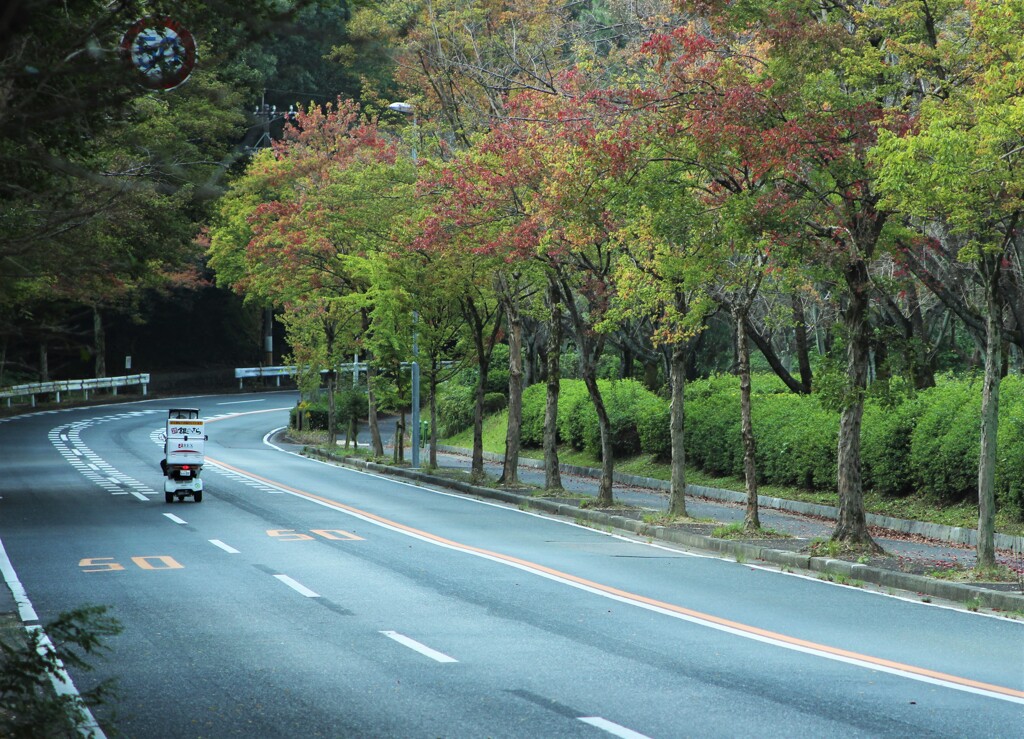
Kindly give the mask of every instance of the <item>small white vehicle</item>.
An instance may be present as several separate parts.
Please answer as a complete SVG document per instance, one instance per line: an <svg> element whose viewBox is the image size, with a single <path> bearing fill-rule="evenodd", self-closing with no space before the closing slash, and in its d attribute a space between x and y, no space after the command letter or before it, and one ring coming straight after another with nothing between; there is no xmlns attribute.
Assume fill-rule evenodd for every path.
<svg viewBox="0 0 1024 739"><path fill-rule="evenodd" d="M192 496L195 502L201 502L203 495L203 482L199 477L205 461L205 443L208 437L205 432L205 421L199 418L199 408L173 408L168 410L168 415L164 437L164 458L160 464L165 476L164 488L166 504L174 502L176 496L180 503L187 496Z"/></svg>

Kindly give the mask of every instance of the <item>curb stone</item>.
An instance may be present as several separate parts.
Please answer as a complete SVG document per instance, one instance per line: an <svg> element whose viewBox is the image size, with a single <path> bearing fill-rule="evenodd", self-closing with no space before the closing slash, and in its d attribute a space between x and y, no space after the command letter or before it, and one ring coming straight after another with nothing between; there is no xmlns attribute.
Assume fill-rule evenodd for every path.
<svg viewBox="0 0 1024 739"><path fill-rule="evenodd" d="M866 513L867 524L905 534L918 535L932 539L970 546L977 546L977 530ZM784 511L834 520L838 518L838 507L759 495L759 506ZM687 484L687 494L696 497L742 504L746 503L746 495L737 491ZM669 492L672 486L667 481L616 472L613 472L613 480L621 484ZM1024 552L1024 537L995 533L995 544L997 548ZM559 470L564 474L586 477L600 477L601 469L562 464ZM466 455L470 452L464 448L438 445L437 451L452 454ZM519 465L538 469L543 469L543 461L520 457ZM494 462L503 462L503 455L490 452L483 452L484 459Z"/></svg>
<svg viewBox="0 0 1024 739"><path fill-rule="evenodd" d="M650 524L634 519L576 507L497 489L482 487L405 468L395 467L348 457L339 457L307 448L305 454L343 465L388 476L413 480L483 498L493 499L530 509L627 531L640 536L660 539L685 546L730 555L746 561L758 560L781 566L797 568L805 571L842 576L849 579L964 604L976 603L983 607L1009 612L1024 612L1024 594L994 590L970 584L953 582L840 560L763 547L743 542L720 539Z"/></svg>

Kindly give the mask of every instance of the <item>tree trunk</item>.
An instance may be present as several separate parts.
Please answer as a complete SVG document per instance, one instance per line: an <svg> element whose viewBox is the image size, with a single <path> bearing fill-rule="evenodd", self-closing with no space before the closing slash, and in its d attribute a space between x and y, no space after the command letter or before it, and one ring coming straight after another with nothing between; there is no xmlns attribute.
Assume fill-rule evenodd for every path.
<svg viewBox="0 0 1024 739"><path fill-rule="evenodd" d="M483 480L484 476L482 429L484 412L485 390L489 372L489 360L485 362L481 356L478 366L478 378L475 393L473 437L471 468L471 478L475 481Z"/></svg>
<svg viewBox="0 0 1024 739"><path fill-rule="evenodd" d="M811 390L810 383L806 384L803 377L798 381L787 368L769 338L761 335L750 323L748 318L746 325L749 339L756 345L773 371L794 394L809 394Z"/></svg>
<svg viewBox="0 0 1024 739"><path fill-rule="evenodd" d="M328 448L333 451L337 445L337 419L336 398L335 396L337 372L332 368L327 371L328 415Z"/></svg>
<svg viewBox="0 0 1024 739"><path fill-rule="evenodd" d="M839 510L837 523L831 538L877 551L881 549L872 539L867 528L863 499L860 447L861 426L867 382L868 351L867 330L867 317L869 277L866 261L857 257L844 270L848 291L848 305L841 315L847 343L847 394L841 414L838 443L838 484Z"/></svg>
<svg viewBox="0 0 1024 739"><path fill-rule="evenodd" d="M613 480L614 460L609 420L597 382L596 373L596 363L602 352L604 343L603 335L594 336L590 327L581 314L575 302L569 280L564 273L559 273L559 282L565 307L570 317L574 335L579 354L580 375L586 386L599 421L602 466L598 490L597 505L608 508L614 504L613 491Z"/></svg>
<svg viewBox="0 0 1024 739"><path fill-rule="evenodd" d="M40 382L50 382L50 376L48 362L48 347L45 341L41 341L39 345L39 366Z"/></svg>
<svg viewBox="0 0 1024 739"><path fill-rule="evenodd" d="M556 284L552 281L549 286L549 299L551 310L551 317L547 351L546 376L546 399L543 436L545 483L545 490L563 490L560 474L557 443L558 400L560 389L560 356L562 336L562 317L560 295Z"/></svg>
<svg viewBox="0 0 1024 739"><path fill-rule="evenodd" d="M731 309L735 327L735 339L738 373L740 381L741 419L741 434L743 450L743 464L747 501L744 522L744 529L760 529L756 472L756 448L752 422L750 354L746 330L746 313L748 308L742 305L734 305Z"/></svg>
<svg viewBox="0 0 1024 739"><path fill-rule="evenodd" d="M499 483L506 485L519 485L518 471L521 437L523 378L523 353L522 349L523 325L518 303L518 295L513 292L514 287L507 286L502 278L508 335L509 357L508 417L503 468Z"/></svg>
<svg viewBox="0 0 1024 739"><path fill-rule="evenodd" d="M399 414L399 418L396 424L396 428L393 443L393 460L396 464L404 462L404 446L406 426L406 416L403 408Z"/></svg>
<svg viewBox="0 0 1024 739"><path fill-rule="evenodd" d="M365 356L367 385L368 411L368 426L370 431L372 455L379 458L384 456L384 450L377 415L377 405L374 387L375 370L373 366L373 354L367 348L364 352ZM368 336L371 324L368 310L361 309L361 329L363 337Z"/></svg>
<svg viewBox="0 0 1024 739"><path fill-rule="evenodd" d="M795 335L795 348L801 385L806 393L810 393L812 388L813 376L809 355L809 346L807 333L806 320L803 304L803 299L799 296L793 296L793 312Z"/></svg>
<svg viewBox="0 0 1024 739"><path fill-rule="evenodd" d="M93 306L93 314L94 358L94 367L95 377L100 378L107 377L106 354L105 331L102 318L102 314L98 307Z"/></svg>
<svg viewBox="0 0 1024 739"><path fill-rule="evenodd" d="M375 370L372 364L372 354L366 350L366 366L368 409L368 426L370 431L372 454L376 457L384 457L383 443L381 438L377 412L377 403L374 388Z"/></svg>
<svg viewBox="0 0 1024 739"><path fill-rule="evenodd" d="M583 372L583 379L598 418L600 434L601 458L601 472L597 500L597 506L602 507L610 507L614 505L613 488L614 455L612 447L612 438L609 419L600 390L597 383L595 362L588 357L585 362L581 352L581 368Z"/></svg>
<svg viewBox="0 0 1024 739"><path fill-rule="evenodd" d="M979 513L976 569L990 569L996 565L994 540L995 502L995 476L997 456L998 411L1002 364L1002 301L999 286L1001 255L982 257L986 292L986 337L981 417L981 434L978 476L978 493Z"/></svg>
<svg viewBox="0 0 1024 739"><path fill-rule="evenodd" d="M687 517L685 497L686 487L685 430L685 391L687 354L684 342L680 341L672 345L670 380L671 391L670 412L671 484L668 511L670 515Z"/></svg>

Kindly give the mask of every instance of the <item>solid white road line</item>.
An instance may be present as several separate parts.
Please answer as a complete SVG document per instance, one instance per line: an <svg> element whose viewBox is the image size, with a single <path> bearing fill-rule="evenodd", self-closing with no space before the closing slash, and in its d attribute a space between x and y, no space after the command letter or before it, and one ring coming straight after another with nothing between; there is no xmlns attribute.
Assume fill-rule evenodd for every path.
<svg viewBox="0 0 1024 739"><path fill-rule="evenodd" d="M38 622L38 616L26 593L0 539L0 572L13 595L19 611L19 616L23 622L27 631L38 633L40 654L53 656L53 668L49 672L51 682L58 695L71 696L83 719L83 735L97 739L106 739L106 735L99 726L90 710L79 700L79 693L61 661L55 655L55 649L42 627L35 623L30 624L27 622Z"/></svg>
<svg viewBox="0 0 1024 739"><path fill-rule="evenodd" d="M380 633L397 642L411 649L440 663L456 663L458 660L428 647L423 644L403 635L393 631L381 631Z"/></svg>
<svg viewBox="0 0 1024 739"><path fill-rule="evenodd" d="M173 514L169 513L162 514L167 518L173 522L177 524L183 524L181 525L187 524L187 522Z"/></svg>
<svg viewBox="0 0 1024 739"><path fill-rule="evenodd" d="M209 542L215 546L221 549L230 554L236 554L240 553L239 550L235 549L232 547L217 539L210 539Z"/></svg>
<svg viewBox="0 0 1024 739"><path fill-rule="evenodd" d="M649 739L647 736L600 717L579 717L579 720L590 725L603 730L611 735L625 739Z"/></svg>
<svg viewBox="0 0 1024 739"><path fill-rule="evenodd" d="M278 580L287 585L299 593L307 597L320 597L319 594L307 588L293 579L286 575L280 574L273 576Z"/></svg>

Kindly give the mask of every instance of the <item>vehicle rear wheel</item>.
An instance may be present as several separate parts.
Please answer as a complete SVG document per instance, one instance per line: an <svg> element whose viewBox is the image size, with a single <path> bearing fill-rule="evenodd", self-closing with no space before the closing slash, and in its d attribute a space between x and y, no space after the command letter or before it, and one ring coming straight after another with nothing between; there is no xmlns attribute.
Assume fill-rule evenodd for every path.
<svg viewBox="0 0 1024 739"><path fill-rule="evenodd" d="M196 503L198 503L202 502L203 496L203 492L201 491L196 491L193 496Z"/></svg>
<svg viewBox="0 0 1024 739"><path fill-rule="evenodd" d="M174 502L174 496L172 492L165 492L165 503L169 504Z"/></svg>

